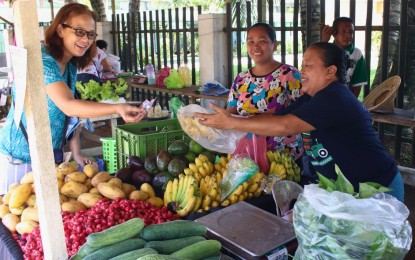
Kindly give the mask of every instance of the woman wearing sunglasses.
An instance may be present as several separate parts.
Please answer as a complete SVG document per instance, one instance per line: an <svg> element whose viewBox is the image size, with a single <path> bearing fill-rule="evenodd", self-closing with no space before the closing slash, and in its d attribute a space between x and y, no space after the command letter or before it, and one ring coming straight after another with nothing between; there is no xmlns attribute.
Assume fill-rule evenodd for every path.
<svg viewBox="0 0 415 260"><path fill-rule="evenodd" d="M87 101L74 98L77 69L82 68L90 63L95 54L95 47L97 15L82 4L73 3L65 5L60 9L52 23L46 31L44 44L41 48L44 71L45 86L38 86L46 88L48 109L53 148L59 154L62 150L62 145L65 141L68 117L94 118L114 114L120 115L126 123L131 123L140 121L146 113L144 109L126 104L107 104ZM25 173L31 170L31 160L29 152L29 145L25 134L26 122L25 114L23 113L20 126L16 126L14 119L14 106L12 105L5 124L0 132L0 166L1 170L0 181L0 194L4 194L11 183L18 182ZM69 143L74 159L79 165L84 166L87 160L80 152L79 138L73 138ZM15 97L15 88L12 88L12 96Z"/></svg>

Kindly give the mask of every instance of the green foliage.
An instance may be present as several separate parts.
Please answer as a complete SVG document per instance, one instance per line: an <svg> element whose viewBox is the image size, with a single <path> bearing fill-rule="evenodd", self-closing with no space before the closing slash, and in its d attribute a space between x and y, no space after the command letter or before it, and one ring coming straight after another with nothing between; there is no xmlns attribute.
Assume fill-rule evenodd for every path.
<svg viewBox="0 0 415 260"><path fill-rule="evenodd" d="M129 97L130 93L126 93L128 86L127 82L123 78L119 78L117 83L109 81L109 80L105 83L101 84L93 80L83 84L79 80L76 84L77 91L81 94L81 99L94 101L111 100L115 102L118 101L121 96Z"/></svg>

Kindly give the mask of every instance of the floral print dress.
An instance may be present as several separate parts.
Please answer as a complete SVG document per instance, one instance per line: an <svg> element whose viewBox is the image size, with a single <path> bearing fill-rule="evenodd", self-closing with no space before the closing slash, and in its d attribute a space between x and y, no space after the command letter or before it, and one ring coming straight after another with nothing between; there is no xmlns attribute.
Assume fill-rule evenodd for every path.
<svg viewBox="0 0 415 260"><path fill-rule="evenodd" d="M300 73L295 67L285 64L283 64L269 74L261 76L254 75L250 70L239 73L235 79L229 93L228 102L228 107L235 107L239 115L246 116L261 113L269 113L273 114L287 107L295 100L302 95L301 86L301 77ZM294 159L300 158L303 151L301 134L293 136L283 136L267 137L267 149L281 151L288 150Z"/></svg>

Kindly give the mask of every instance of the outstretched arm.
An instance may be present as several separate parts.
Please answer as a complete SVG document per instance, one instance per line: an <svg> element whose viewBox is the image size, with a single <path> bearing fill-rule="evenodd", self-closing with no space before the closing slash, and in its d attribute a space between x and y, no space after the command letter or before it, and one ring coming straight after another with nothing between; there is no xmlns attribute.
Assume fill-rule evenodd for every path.
<svg viewBox="0 0 415 260"><path fill-rule="evenodd" d="M225 110L214 104L210 106L218 113L212 114L195 113L195 116L200 118L199 122L203 125L215 128L224 129L231 129L245 132L249 132L266 136L287 136L305 132L315 130L313 126L291 114L278 116L270 115L258 115L254 117L246 118L238 118L231 116L231 114Z"/></svg>

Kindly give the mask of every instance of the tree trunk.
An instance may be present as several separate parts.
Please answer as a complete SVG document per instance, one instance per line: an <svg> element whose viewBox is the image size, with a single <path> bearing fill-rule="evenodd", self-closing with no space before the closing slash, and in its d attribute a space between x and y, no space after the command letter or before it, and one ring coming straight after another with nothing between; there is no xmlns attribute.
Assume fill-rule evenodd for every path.
<svg viewBox="0 0 415 260"><path fill-rule="evenodd" d="M107 21L107 18L105 10L105 5L103 0L90 0L91 5L93 10L98 14L99 20L101 22Z"/></svg>
<svg viewBox="0 0 415 260"><path fill-rule="evenodd" d="M130 0L129 5L129 11L132 15L132 13L136 13L140 11L140 0Z"/></svg>
<svg viewBox="0 0 415 260"><path fill-rule="evenodd" d="M300 0L300 17L301 21L300 22L302 27L307 28L311 28L311 38L309 42L307 39L307 34L304 30L302 33L302 48L305 52L308 46L307 42L312 43L321 41L320 40L320 30L318 29L313 30L315 29L313 28L319 28L318 25L321 21L320 16L321 18L320 9L320 0L312 0L311 3L311 24L307 26L307 20L306 22L307 14L307 0Z"/></svg>

